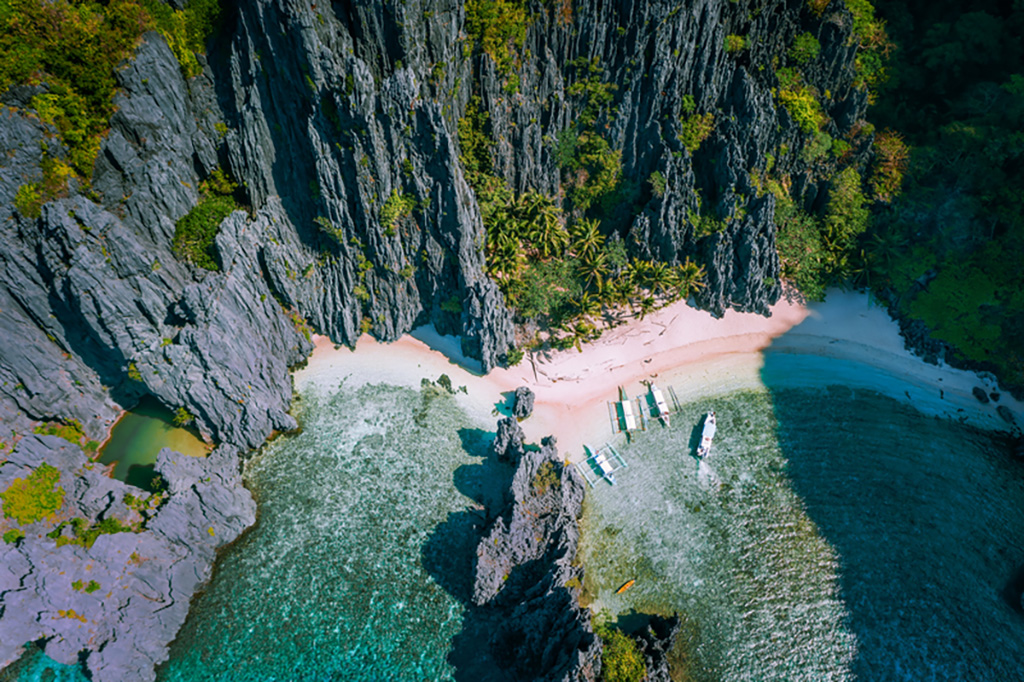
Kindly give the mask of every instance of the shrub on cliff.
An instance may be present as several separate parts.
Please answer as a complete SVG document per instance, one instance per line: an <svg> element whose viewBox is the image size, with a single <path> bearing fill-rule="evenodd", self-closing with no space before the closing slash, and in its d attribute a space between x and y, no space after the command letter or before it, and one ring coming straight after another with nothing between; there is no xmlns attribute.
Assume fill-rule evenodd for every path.
<svg viewBox="0 0 1024 682"><path fill-rule="evenodd" d="M175 255L200 268L215 271L219 270L214 251L214 240L221 222L234 211L240 208L233 196L236 185L218 168L211 175L209 179L201 184L201 197L199 203L187 214L177 221L172 244Z"/></svg>
<svg viewBox="0 0 1024 682"><path fill-rule="evenodd" d="M601 658L601 682L640 682L645 679L647 673L645 663L637 642L622 632L602 623L596 627L595 631L601 639L603 646Z"/></svg>
<svg viewBox="0 0 1024 682"><path fill-rule="evenodd" d="M695 152L714 129L715 123L715 117L711 112L703 114L692 114L681 121L680 130L678 138L683 145L691 154Z"/></svg>
<svg viewBox="0 0 1024 682"><path fill-rule="evenodd" d="M31 103L38 117L56 128L62 141L68 148L68 164L81 179L88 180L110 117L114 111L113 96L117 85L115 70L119 63L130 58L144 31L155 29L164 35L182 64L183 71L191 77L199 72L194 52L201 52L207 36L216 26L220 13L219 0L191 0L185 10L174 10L157 0L112 0L107 3L64 0L6 0L0 4L0 93L17 84L44 84L45 92L34 97ZM57 195L43 191L39 204Z"/></svg>
<svg viewBox="0 0 1024 682"><path fill-rule="evenodd" d="M780 69L777 73L779 84L777 91L778 98L793 120L801 129L805 133L812 133L818 130L825 122L825 115L820 104L817 99L818 94L815 89L805 84L799 72L792 68Z"/></svg>
<svg viewBox="0 0 1024 682"><path fill-rule="evenodd" d="M787 54L792 61L799 65L805 64L817 58L821 48L820 43L814 35L808 32L806 32L796 37Z"/></svg>
<svg viewBox="0 0 1024 682"><path fill-rule="evenodd" d="M65 493L64 489L57 485L60 475L59 469L42 462L26 479L16 478L0 496L3 501L4 515L15 520L22 525L30 524L50 517L62 506Z"/></svg>
<svg viewBox="0 0 1024 682"><path fill-rule="evenodd" d="M528 19L524 4L518 0L467 0L465 4L466 22L466 30L476 44L495 61L502 72L507 75L512 66L511 48L521 46L525 38Z"/></svg>

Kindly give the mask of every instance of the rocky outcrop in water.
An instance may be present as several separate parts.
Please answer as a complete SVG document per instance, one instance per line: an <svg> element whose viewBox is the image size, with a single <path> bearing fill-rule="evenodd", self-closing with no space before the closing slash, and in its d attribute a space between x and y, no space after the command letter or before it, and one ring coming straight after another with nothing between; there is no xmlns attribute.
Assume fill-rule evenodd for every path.
<svg viewBox="0 0 1024 682"><path fill-rule="evenodd" d="M222 445L206 458L187 457L166 449L159 454L157 466L168 486L158 502L132 486L105 476L102 468L90 462L80 448L54 436L29 436L21 440L0 466L0 491L6 490L16 478L25 479L44 462L61 473L53 488L63 489L63 500L53 517L22 525L7 517L0 521L4 533L17 529L25 535L16 541L0 543L0 668L20 658L27 643L38 642L49 657L64 664L82 664L94 680L153 680L155 665L166 659L168 646L185 620L193 592L208 579L216 550L237 538L255 519L256 503L240 483L238 449ZM106 529L89 541L89 529Z"/></svg>
<svg viewBox="0 0 1024 682"><path fill-rule="evenodd" d="M470 609L484 612L469 615L471 619L484 618L492 624L488 645L494 662L515 680L595 680L600 668L600 644L591 627L589 611L579 606L583 568L574 564L579 538L578 518L582 512L584 483L577 472L560 461L553 437L544 440L541 450L524 452L516 445L522 442L522 432L514 419L508 418L498 424L514 434L496 453L500 460L515 462L510 498L502 510L487 510L494 519L478 545Z"/></svg>
<svg viewBox="0 0 1024 682"><path fill-rule="evenodd" d="M646 674L645 682L673 682L670 673L669 655L674 646L681 628L681 619L677 616L666 618L658 616L651 616L648 625L632 636L638 642L640 651L645 658Z"/></svg>

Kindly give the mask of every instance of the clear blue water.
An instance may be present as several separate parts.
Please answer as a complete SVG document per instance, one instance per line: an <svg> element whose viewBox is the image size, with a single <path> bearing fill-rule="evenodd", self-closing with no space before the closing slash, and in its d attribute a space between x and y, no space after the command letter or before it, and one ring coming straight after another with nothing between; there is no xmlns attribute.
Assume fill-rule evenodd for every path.
<svg viewBox="0 0 1024 682"><path fill-rule="evenodd" d="M911 406L924 398L909 387L911 399L897 401L866 389L826 385L832 379L891 390L902 381L851 363L768 354L762 378L770 390L713 397L685 406L671 427L639 434L619 449L631 465L614 486L598 486L587 505L583 554L592 605L628 627L638 612L682 613L686 619L684 646L678 653L678 672L699 680L1024 680L1024 622L1013 587L1024 561L1024 467L1012 459L999 436L919 412ZM711 408L717 411L719 426L711 459L699 463L693 456L702 414ZM620 596L613 593L626 579L637 579L633 588ZM793 389L817 381L825 387Z"/></svg>
<svg viewBox="0 0 1024 682"><path fill-rule="evenodd" d="M913 410L929 391L908 386L911 400L894 400L868 390L873 386L899 396L903 381L845 362L767 353L763 374L766 390L711 397L685 406L668 430L659 426L617 445L630 464L614 486L599 486L587 496L582 557L588 573L585 588L593 606L628 627L640 613L682 613L685 635L672 660L680 680L1022 680L1024 616L1012 607L1008 590L1024 561L1024 472L994 435ZM271 443L248 464L245 479L259 501L259 523L219 557L212 583L196 600L159 680L469 680L447 662L462 625L461 595L470 577L473 536L464 511L487 488L488 472L478 457L489 438L446 396L427 398L415 391L379 386L324 394L305 391L299 409L304 431ZM701 464L693 456L702 414L715 408L720 423L712 457ZM47 679L44 656L24 659L18 681ZM621 596L613 591L629 578L637 583ZM49 666L71 681L68 669Z"/></svg>
<svg viewBox="0 0 1024 682"><path fill-rule="evenodd" d="M302 393L302 434L274 441L248 465L244 478L259 502L258 524L219 558L213 583L197 599L160 675L159 680L197 682L203 680L447 680L453 676L446 659L452 639L461 630L462 606L442 585L450 567L445 566L444 540L436 529L472 502L453 483L457 469L472 476L480 433L470 427L450 396L385 387L369 386L353 391L342 389L326 397L313 390Z"/></svg>

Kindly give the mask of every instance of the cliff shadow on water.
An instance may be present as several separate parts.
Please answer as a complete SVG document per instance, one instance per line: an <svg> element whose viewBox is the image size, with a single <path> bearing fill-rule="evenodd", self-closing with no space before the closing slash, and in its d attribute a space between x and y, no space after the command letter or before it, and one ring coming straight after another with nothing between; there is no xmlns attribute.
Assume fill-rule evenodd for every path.
<svg viewBox="0 0 1024 682"><path fill-rule="evenodd" d="M836 555L836 596L845 611L845 624L856 640L851 672L859 679L951 679L992 680L1019 679L1024 631L1020 589L1024 551L1024 465L1013 457L1008 437L916 409L944 396L939 387L924 386L860 363L785 351L785 335L766 350L761 379L769 391L774 412L776 436L785 466L781 473L802 503L806 514Z"/></svg>
<svg viewBox="0 0 1024 682"><path fill-rule="evenodd" d="M496 434L479 429L464 428L459 431L464 450L472 456L481 458L479 464L463 465L454 471L453 484L462 493L478 505L459 512L450 512L446 520L435 528L422 548L423 566L433 579L464 606L463 629L453 640L448 660L455 669L455 679L459 682L479 680L504 680L489 653L489 632L494 624L481 609L474 609L472 601L476 567L477 547L492 519L487 510L501 509L510 486L514 468L498 459L490 447Z"/></svg>

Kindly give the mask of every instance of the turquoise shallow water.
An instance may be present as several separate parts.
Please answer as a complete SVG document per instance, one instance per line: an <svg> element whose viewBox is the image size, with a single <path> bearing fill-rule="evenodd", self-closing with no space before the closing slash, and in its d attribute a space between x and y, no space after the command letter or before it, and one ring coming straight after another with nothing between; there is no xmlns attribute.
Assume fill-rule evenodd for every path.
<svg viewBox="0 0 1024 682"><path fill-rule="evenodd" d="M680 667L694 680L1022 680L1024 624L1012 587L1024 558L1024 467L1012 459L999 436L917 412L908 400L895 400L863 388L826 385L832 378L891 390L902 381L851 363L768 354L762 379L772 389L715 397L685 406L669 430L657 426L620 447L630 465L614 486L597 486L586 509L583 557L594 605L628 626L637 621L635 612L682 612L687 620ZM693 456L701 416L709 408L718 411L719 427L711 459L699 463ZM637 584L621 596L613 591L630 577ZM817 382L826 387L793 389Z"/></svg>
<svg viewBox="0 0 1024 682"><path fill-rule="evenodd" d="M436 527L471 502L452 485L455 470L475 461L463 446L477 436L451 398L386 387L367 387L323 397L312 390L303 394L303 433L274 442L250 463L244 477L259 501L258 524L220 558L212 584L197 599L158 679L167 681L234 680L443 680L452 678L446 659L452 637L461 629L462 606L424 568L423 551Z"/></svg>

